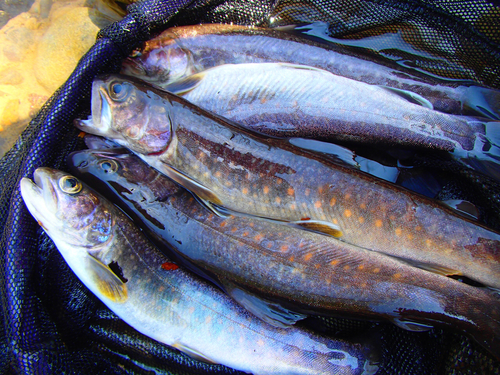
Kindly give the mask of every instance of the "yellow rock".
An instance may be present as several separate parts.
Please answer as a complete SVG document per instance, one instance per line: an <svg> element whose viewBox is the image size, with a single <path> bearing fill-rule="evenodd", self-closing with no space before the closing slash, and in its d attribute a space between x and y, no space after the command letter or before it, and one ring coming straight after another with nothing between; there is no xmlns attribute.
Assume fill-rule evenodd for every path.
<svg viewBox="0 0 500 375"><path fill-rule="evenodd" d="M121 18L124 14L123 10L110 0L36 0L30 10L9 20L0 30L0 157L7 150L25 126L57 88L61 86L73 70L80 58L94 44L96 35L99 29Z"/></svg>
<svg viewBox="0 0 500 375"><path fill-rule="evenodd" d="M60 15L53 22L37 46L37 54L33 69L38 82L50 92L55 91L69 76L82 56L95 43L95 39L98 32L102 27L110 23L108 19L103 17L98 11L84 7L79 7L70 10Z"/></svg>

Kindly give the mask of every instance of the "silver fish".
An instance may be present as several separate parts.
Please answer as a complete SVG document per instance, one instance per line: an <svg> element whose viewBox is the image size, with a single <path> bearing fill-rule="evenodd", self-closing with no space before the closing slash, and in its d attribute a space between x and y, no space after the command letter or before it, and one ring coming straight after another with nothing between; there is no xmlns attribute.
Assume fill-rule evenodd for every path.
<svg viewBox="0 0 500 375"><path fill-rule="evenodd" d="M430 109L431 105L421 98L422 105L413 103L394 90L357 81L334 74L322 69L299 65L278 63L255 63L251 64L229 64L218 66L190 76L168 85L165 89L182 96L194 104L239 123L249 128L271 136L312 138L328 141L353 141L361 143L395 145L406 147L435 149L453 152L459 157L484 157L483 145L496 143L486 133L500 134L500 122L483 122L471 117L451 115ZM500 148L496 145L497 153L500 157Z"/></svg>
<svg viewBox="0 0 500 375"><path fill-rule="evenodd" d="M446 326L455 331L467 332L492 353L500 358L500 296L484 288L473 287L461 282L410 266L385 255L353 246L330 237L255 218L233 216L222 218L213 214L194 199L191 194L122 148L111 150L88 150L72 153L67 162L76 175L93 186L118 205L138 223L161 249L171 249L189 263L188 267L192 268L221 285L226 292L255 314L270 322L288 324L304 317L296 311L334 314L371 319L387 319L404 328L412 330L435 325Z"/></svg>
<svg viewBox="0 0 500 375"><path fill-rule="evenodd" d="M471 82L458 82L434 79L427 75L415 77L416 70L402 71L401 67L387 66L368 60L362 55L353 55L352 49L345 49L341 45L320 43L275 29L223 24L202 24L189 26L173 27L166 30L156 37L144 43L135 55L125 60L122 67L122 73L132 75L158 85L168 84L182 78L218 65L236 63L283 62L311 66L327 70L333 73L362 82L389 87L409 93L413 92L429 100L435 109L447 113L480 115L491 119L500 120L500 91L479 86Z"/></svg>
<svg viewBox="0 0 500 375"><path fill-rule="evenodd" d="M209 112L203 110L180 97L157 89L140 81L121 76L108 76L96 80L93 87L92 120L76 122L79 129L98 135L103 135L132 150L145 161L195 194L216 212L220 212L220 206L236 212L284 222L329 234L354 245L394 256L424 268L447 275L461 274L490 287L500 288L500 234L460 215L440 203L356 170L337 164L294 146L283 140L260 136Z"/></svg>
<svg viewBox="0 0 500 375"><path fill-rule="evenodd" d="M67 173L47 168L40 168L35 171L34 182L25 177L20 182L21 193L28 209L52 239L68 264L82 282L115 313L138 331L154 339L211 363L220 363L236 369L257 374L370 374L378 368L368 361L364 346L343 341L324 338L298 328L285 329L272 327L245 311L224 294L181 269L176 267L162 254L148 242L130 220L108 201ZM113 263L121 272L115 274L110 267Z"/></svg>

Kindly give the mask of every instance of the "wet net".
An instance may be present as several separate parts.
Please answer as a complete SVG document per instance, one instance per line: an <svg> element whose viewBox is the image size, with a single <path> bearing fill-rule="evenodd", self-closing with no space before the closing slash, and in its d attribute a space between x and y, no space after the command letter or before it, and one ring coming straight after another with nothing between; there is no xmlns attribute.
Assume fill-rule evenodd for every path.
<svg viewBox="0 0 500 375"><path fill-rule="evenodd" d="M411 61L411 66L398 66L403 70L407 68L447 79L469 80L496 89L500 89L500 5L488 1L364 0L335 1L307 0L262 1L238 0L224 1L155 0L138 2L128 7L128 15L121 21L102 30L94 46L83 58L67 82L52 96L13 147L0 161L1 188L0 192L1 250L0 292L3 323L0 327L0 370L4 373L37 374L41 373L136 374L165 373L182 374L229 373L237 372L223 366L202 363L139 334L112 313L82 285L65 263L52 243L25 208L19 192L19 179L24 176L31 177L37 167L46 166L66 170L65 159L70 152L85 147L71 121L90 109L90 89L93 78L99 73L118 72L122 60L143 41L170 26L221 22L248 25L277 26L323 22L328 25L328 34L333 37L353 40L396 31L400 32L406 42L428 52L424 57L413 59L404 48L374 49L371 59L387 59L386 63L404 60ZM490 354L466 337L456 333L435 329L428 332L407 332L390 324L380 323L380 374L447 374L500 373L500 364ZM300 323L330 335L362 334L372 323L312 317ZM457 172L452 189L474 195L477 189L485 189L485 181L475 176L465 188ZM497 207L500 200L498 184L488 180L483 206ZM489 224L498 228L498 222L494 215ZM455 173L449 168L446 173Z"/></svg>

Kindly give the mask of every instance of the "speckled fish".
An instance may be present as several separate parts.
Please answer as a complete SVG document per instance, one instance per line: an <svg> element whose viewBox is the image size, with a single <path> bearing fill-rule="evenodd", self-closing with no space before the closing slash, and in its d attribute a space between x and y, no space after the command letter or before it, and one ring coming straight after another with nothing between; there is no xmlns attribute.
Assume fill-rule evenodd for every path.
<svg viewBox="0 0 500 375"><path fill-rule="evenodd" d="M493 146L494 140L488 138L484 133L500 134L500 122L481 122L475 118L445 114L408 101L397 94L379 86L356 81L319 69L305 66L279 63L254 63L250 64L229 64L218 66L190 76L165 87L169 91L181 95L192 103L256 131L275 137L296 137L311 138L329 141L354 141L358 143L396 145L406 147L435 149L453 152L460 157L483 155L484 144L497 149L496 156L500 159L500 145Z"/></svg>
<svg viewBox="0 0 500 375"><path fill-rule="evenodd" d="M332 235L354 245L398 257L421 267L447 274L461 274L491 287L500 288L500 234L460 215L439 203L359 171L332 162L280 139L267 138L239 127L235 124L193 105L184 99L145 84L140 81L118 76L107 76L94 81L92 99L92 119L75 122L80 129L96 135L102 135L132 150L150 165L191 191L216 212L223 214L221 206L232 211L284 222Z"/></svg>
<svg viewBox="0 0 500 375"><path fill-rule="evenodd" d="M257 374L366 374L375 372L376 366L369 363L365 354L367 347L343 341L327 339L297 328L284 329L273 327L248 313L216 288L208 285L180 268L173 267L169 260L148 242L130 220L108 201L84 185L76 178L63 172L41 167L35 171L34 182L26 178L21 179L21 192L28 209L54 242L68 264L82 282L115 313L138 331L154 339L179 349L193 356L212 363L220 363L240 370Z"/></svg>
<svg viewBox="0 0 500 375"><path fill-rule="evenodd" d="M394 88L406 96L424 97L430 101L435 109L447 113L480 115L492 119L500 120L500 91L465 83L434 79L415 70L405 71L400 66L390 67L367 60L366 56L354 56L352 49L348 51L339 44L328 45L275 29L219 24L206 24L171 28L144 44L135 55L124 62L122 73L136 76L158 85L168 84L181 78L219 65L237 63L283 62L304 65L320 68L357 81Z"/></svg>
<svg viewBox="0 0 500 375"><path fill-rule="evenodd" d="M452 279L409 266L382 254L362 249L323 235L253 218L232 216L225 218L214 215L194 199L192 195L133 155L121 150L87 150L72 154L68 161L75 174L99 190L138 222L161 248L169 247L209 275L215 275L215 281L244 306L273 324L293 322L302 316L287 310L342 315L372 319L388 319L407 329L422 329L424 325L439 325L466 332L491 351L500 357L500 297L483 288L473 287Z"/></svg>

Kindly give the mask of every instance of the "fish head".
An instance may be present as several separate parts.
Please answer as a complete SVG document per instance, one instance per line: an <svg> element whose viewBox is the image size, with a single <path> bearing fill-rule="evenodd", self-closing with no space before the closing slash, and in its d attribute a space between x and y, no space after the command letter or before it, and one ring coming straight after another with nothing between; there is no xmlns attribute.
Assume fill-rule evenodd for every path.
<svg viewBox="0 0 500 375"><path fill-rule="evenodd" d="M170 116L171 102L157 94L157 90L139 79L118 75L107 75L97 77L94 81L92 87L92 116L86 120L76 120L75 125L80 129L88 133L105 137L135 152L146 154L160 152L167 148L172 136L172 124Z"/></svg>
<svg viewBox="0 0 500 375"><path fill-rule="evenodd" d="M49 168L38 168L34 173L33 180L23 177L20 183L21 194L29 211L60 249L58 243L64 242L66 248L75 253L94 253L110 242L113 235L113 216L110 211L109 206L103 203L101 198L92 190L75 177L65 172Z"/></svg>
<svg viewBox="0 0 500 375"><path fill-rule="evenodd" d="M195 73L199 72L201 68L197 67L192 52L187 48L185 48L175 34L166 33L159 39L150 41L146 43L142 50L127 58L122 62L121 73L139 78L150 83L162 86L171 83Z"/></svg>
<svg viewBox="0 0 500 375"><path fill-rule="evenodd" d="M90 175L101 181L108 182L119 182L127 181L128 188L135 187L139 188L143 185L154 183L159 177L159 173L145 163L138 157L132 154L127 150L122 147L117 149L95 150L86 150L74 152L68 156L68 164L75 175ZM161 178L163 184L177 186L167 178Z"/></svg>

